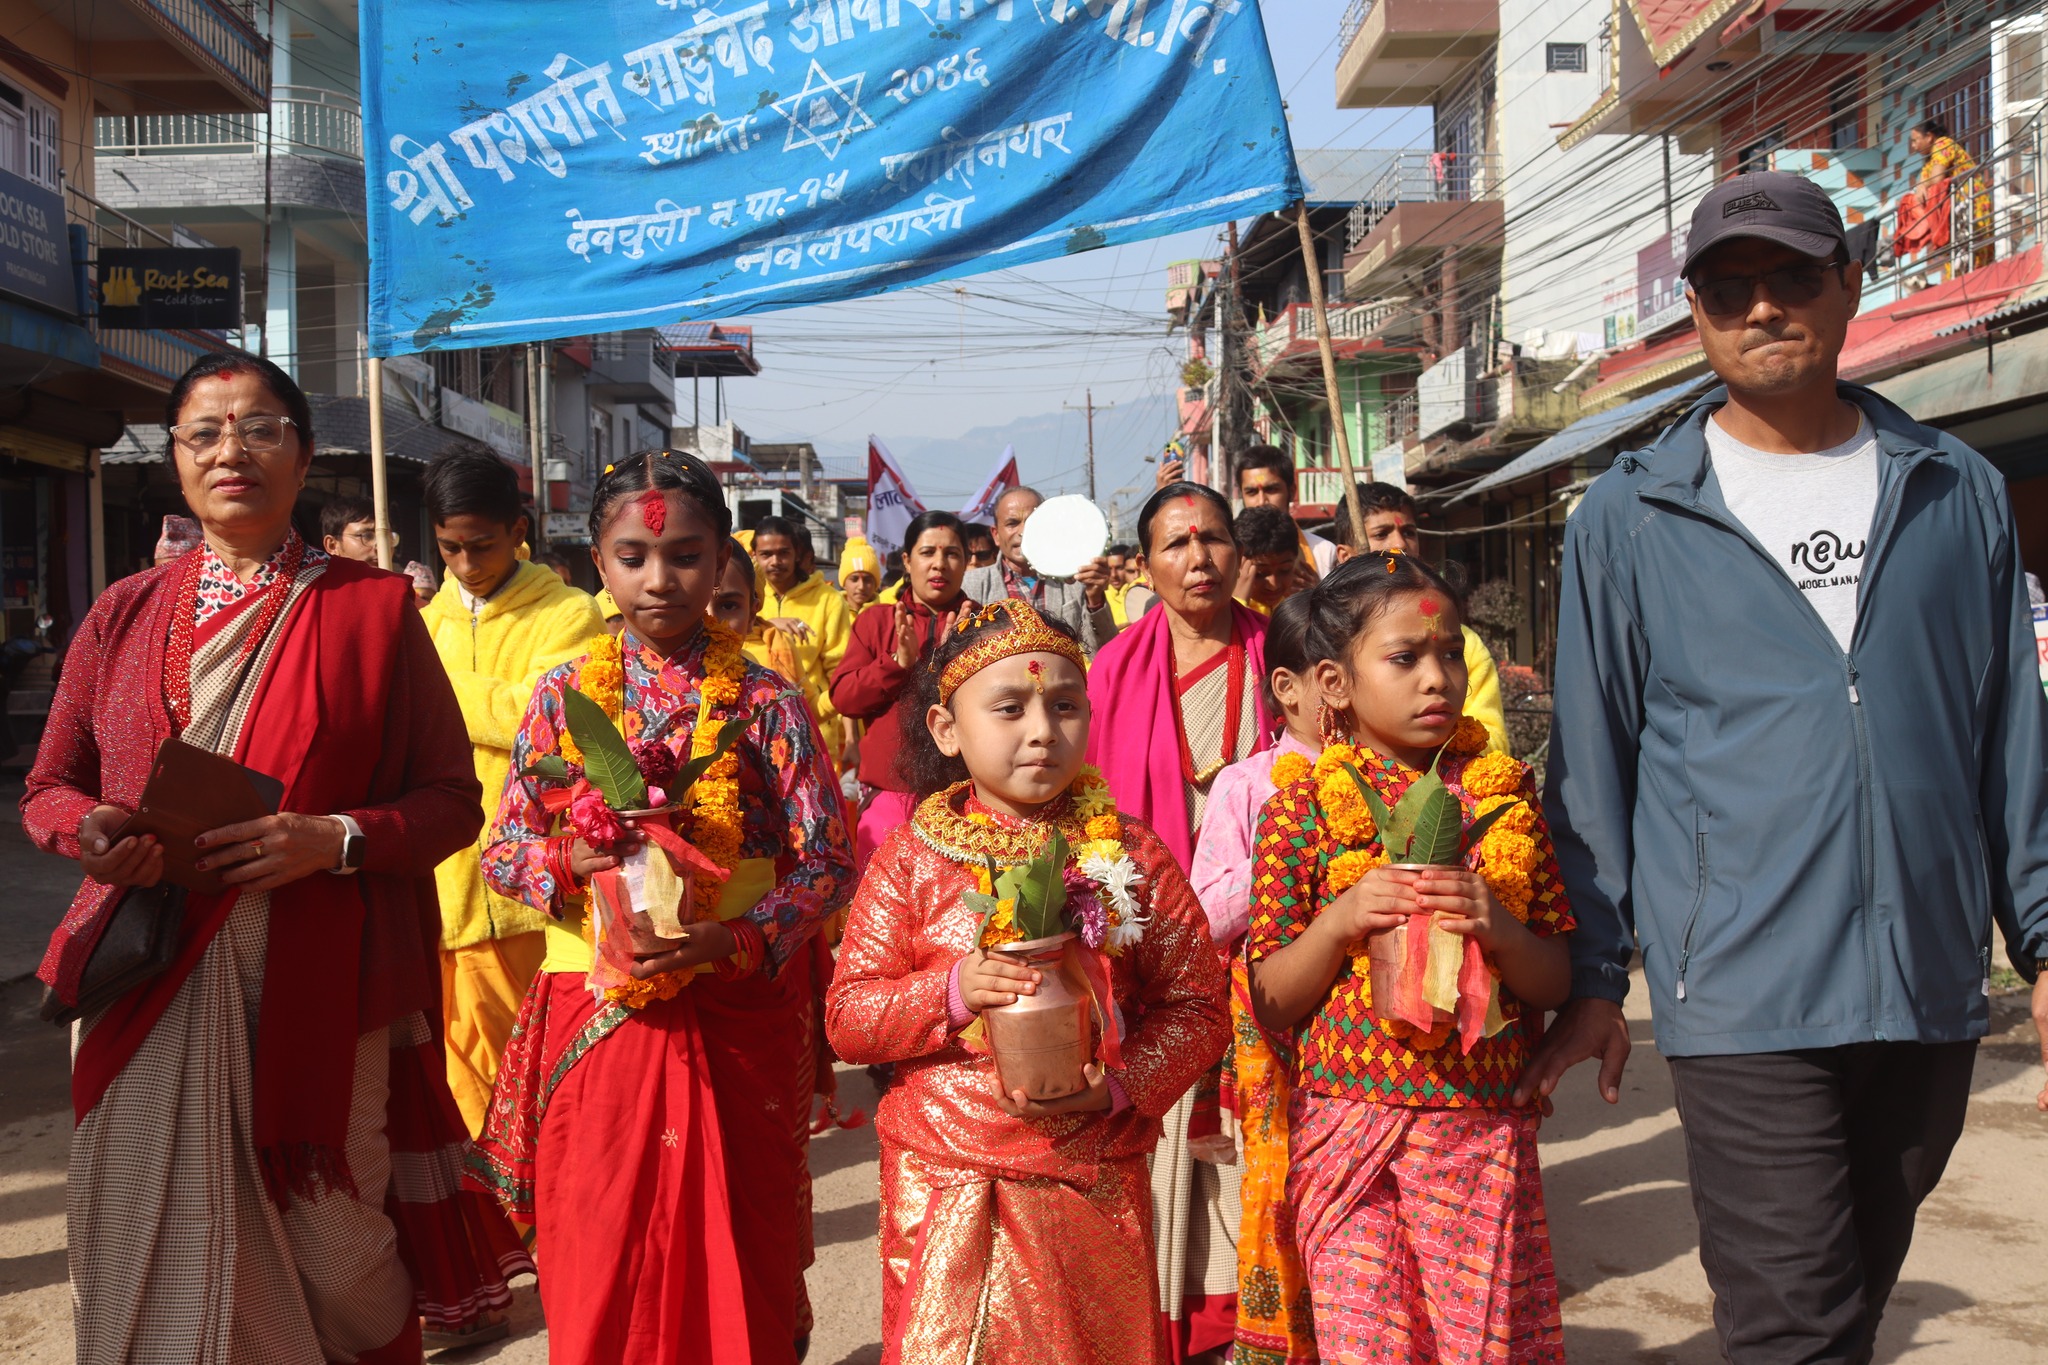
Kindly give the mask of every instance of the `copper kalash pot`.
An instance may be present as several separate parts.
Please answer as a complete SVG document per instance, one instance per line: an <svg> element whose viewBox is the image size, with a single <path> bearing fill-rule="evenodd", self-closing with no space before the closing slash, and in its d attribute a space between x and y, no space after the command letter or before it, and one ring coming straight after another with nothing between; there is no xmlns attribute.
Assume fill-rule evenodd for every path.
<svg viewBox="0 0 2048 1365"><path fill-rule="evenodd" d="M1047 1101L1079 1093L1088 1088L1083 1069L1094 1057L1094 1001L1073 951L1076 933L1066 932L989 950L991 957L1038 970L1042 976L1033 995L1020 995L1014 1003L981 1011L1001 1087L1006 1095L1021 1089L1030 1100Z"/></svg>

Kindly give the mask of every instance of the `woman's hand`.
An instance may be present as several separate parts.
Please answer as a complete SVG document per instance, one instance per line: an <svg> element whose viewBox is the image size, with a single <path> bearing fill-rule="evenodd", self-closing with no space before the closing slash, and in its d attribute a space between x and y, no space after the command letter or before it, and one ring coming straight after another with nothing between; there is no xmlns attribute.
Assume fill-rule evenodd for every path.
<svg viewBox="0 0 2048 1365"><path fill-rule="evenodd" d="M970 1011L978 1015L986 1009L1014 1004L1020 996L1034 994L1041 975L1038 970L991 956L986 950L978 949L962 960L959 968L958 985L963 1002Z"/></svg>
<svg viewBox="0 0 2048 1365"><path fill-rule="evenodd" d="M722 960L732 955L737 945L730 929L722 921L710 920L690 924L685 928L685 944L676 950L637 960L630 971L634 979L645 980L663 973L687 969Z"/></svg>
<svg viewBox="0 0 2048 1365"><path fill-rule="evenodd" d="M281 813L208 831L195 838L195 847L202 852L195 865L200 871L221 870L222 881L250 891L268 891L315 873L335 870L340 865L346 833L340 821L329 817L290 813Z"/></svg>
<svg viewBox="0 0 2048 1365"><path fill-rule="evenodd" d="M1417 873L1416 900L1419 906L1436 917L1436 925L1452 933L1471 938L1489 953L1498 953L1505 938L1528 932L1498 901L1479 874L1462 868L1438 867Z"/></svg>
<svg viewBox="0 0 2048 1365"><path fill-rule="evenodd" d="M1040 1118L1080 1112L1105 1112L1113 1108L1113 1097L1108 1087L1108 1074L1096 1064L1090 1063L1083 1068L1086 1089L1071 1095L1047 1101L1032 1101L1020 1089L1004 1094L999 1077L995 1082L996 1098L999 1105L1006 1113L1018 1118Z"/></svg>
<svg viewBox="0 0 2048 1365"><path fill-rule="evenodd" d="M642 841L629 829L618 842L613 853L600 852L578 836L572 845L569 859L570 869L580 883L587 884L594 874L619 868L623 858L638 850Z"/></svg>
<svg viewBox="0 0 2048 1365"><path fill-rule="evenodd" d="M152 886L163 879L164 852L154 835L131 836L115 841L113 835L129 817L129 813L111 805L99 805L84 818L79 825L80 864L87 876L105 885L116 887Z"/></svg>
<svg viewBox="0 0 2048 1365"><path fill-rule="evenodd" d="M894 658L900 668L908 670L914 667L918 658L919 648L913 611L907 601L899 599L895 606L895 639Z"/></svg>
<svg viewBox="0 0 2048 1365"><path fill-rule="evenodd" d="M811 630L808 624L799 618L783 616L785 617L764 618L766 624L800 642L808 640L811 634Z"/></svg>
<svg viewBox="0 0 2048 1365"><path fill-rule="evenodd" d="M1378 866L1367 873L1360 881L1344 892L1319 915L1312 926L1337 937L1347 945L1355 945L1377 933L1405 925L1417 905L1417 872Z"/></svg>

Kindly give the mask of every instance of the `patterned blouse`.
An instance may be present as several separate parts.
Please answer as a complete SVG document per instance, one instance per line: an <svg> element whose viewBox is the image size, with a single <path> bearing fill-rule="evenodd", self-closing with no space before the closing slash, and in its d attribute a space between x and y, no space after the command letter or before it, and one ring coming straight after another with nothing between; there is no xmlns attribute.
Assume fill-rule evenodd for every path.
<svg viewBox="0 0 2048 1365"><path fill-rule="evenodd" d="M1455 1030L1437 1047L1420 1049L1393 1035L1371 1009L1363 964L1346 962L1321 1006L1300 1027L1295 1084L1311 1093L1388 1104L1433 1107L1503 1107L1541 1032L1541 1013L1525 1014L1505 988L1500 1003L1509 1025L1465 1052ZM1279 790L1264 808L1257 835L1248 954L1254 964L1292 942L1334 898L1324 888L1324 869L1343 849L1321 821L1312 777ZM1537 863L1527 923L1533 933L1547 937L1574 928L1547 825L1543 821L1531 774L1524 768L1520 795L1536 808ZM1363 774L1387 803L1392 804L1420 774L1395 761L1369 753ZM1439 772L1470 817L1476 802L1464 789L1461 778L1470 760L1446 758Z"/></svg>
<svg viewBox="0 0 2048 1365"><path fill-rule="evenodd" d="M856 880L842 801L803 695L777 675L749 661L742 682L741 702L755 717L741 744L740 803L744 818L741 857L776 860L776 887L746 914L764 933L772 968L785 962L814 928L847 904ZM562 916L566 896L546 867L545 844L556 823L540 802L543 779L514 777L506 786L483 860L483 877L494 890L554 916ZM659 738L686 758L703 675L704 636L672 660L642 645L627 631L622 637L625 730L629 739ZM564 689L577 686L586 656L552 669L539 680L511 753L511 772L520 773L538 757L558 752Z"/></svg>
<svg viewBox="0 0 2048 1365"><path fill-rule="evenodd" d="M201 625L217 614L250 596L261 593L276 578L285 557L301 538L295 528L248 582L242 582L208 543L190 552L202 557L195 607L195 625ZM329 557L325 550L306 544L302 568L325 563Z"/></svg>

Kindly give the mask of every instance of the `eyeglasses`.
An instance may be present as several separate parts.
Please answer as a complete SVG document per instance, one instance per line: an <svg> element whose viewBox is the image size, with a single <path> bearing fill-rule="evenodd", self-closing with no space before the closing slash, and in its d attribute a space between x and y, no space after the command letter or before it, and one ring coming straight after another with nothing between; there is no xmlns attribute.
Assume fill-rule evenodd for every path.
<svg viewBox="0 0 2048 1365"><path fill-rule="evenodd" d="M1824 291L1827 273L1841 268L1848 263L1840 258L1827 262L1794 266L1758 275L1733 275L1693 284L1693 292L1708 316L1727 317L1746 313L1753 302L1757 285L1762 284L1771 298L1781 305L1798 306L1813 302Z"/></svg>
<svg viewBox="0 0 2048 1365"><path fill-rule="evenodd" d="M245 452L265 453L282 447L286 428L296 426L292 419L279 416L255 415L244 418L230 418L227 423L206 419L172 426L169 430L178 445L195 455L205 455L217 450L231 431Z"/></svg>

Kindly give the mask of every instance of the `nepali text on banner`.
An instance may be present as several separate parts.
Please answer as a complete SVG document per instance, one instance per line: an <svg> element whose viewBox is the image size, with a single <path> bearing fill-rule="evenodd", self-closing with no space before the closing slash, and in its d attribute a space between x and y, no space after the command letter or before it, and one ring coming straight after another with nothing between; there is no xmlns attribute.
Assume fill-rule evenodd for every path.
<svg viewBox="0 0 2048 1365"><path fill-rule="evenodd" d="M616 0L597 6L578 0L361 0L363 87L372 270L369 329L371 354L521 342L849 298L1168 233L1279 208L1302 193L1256 0Z"/></svg>

